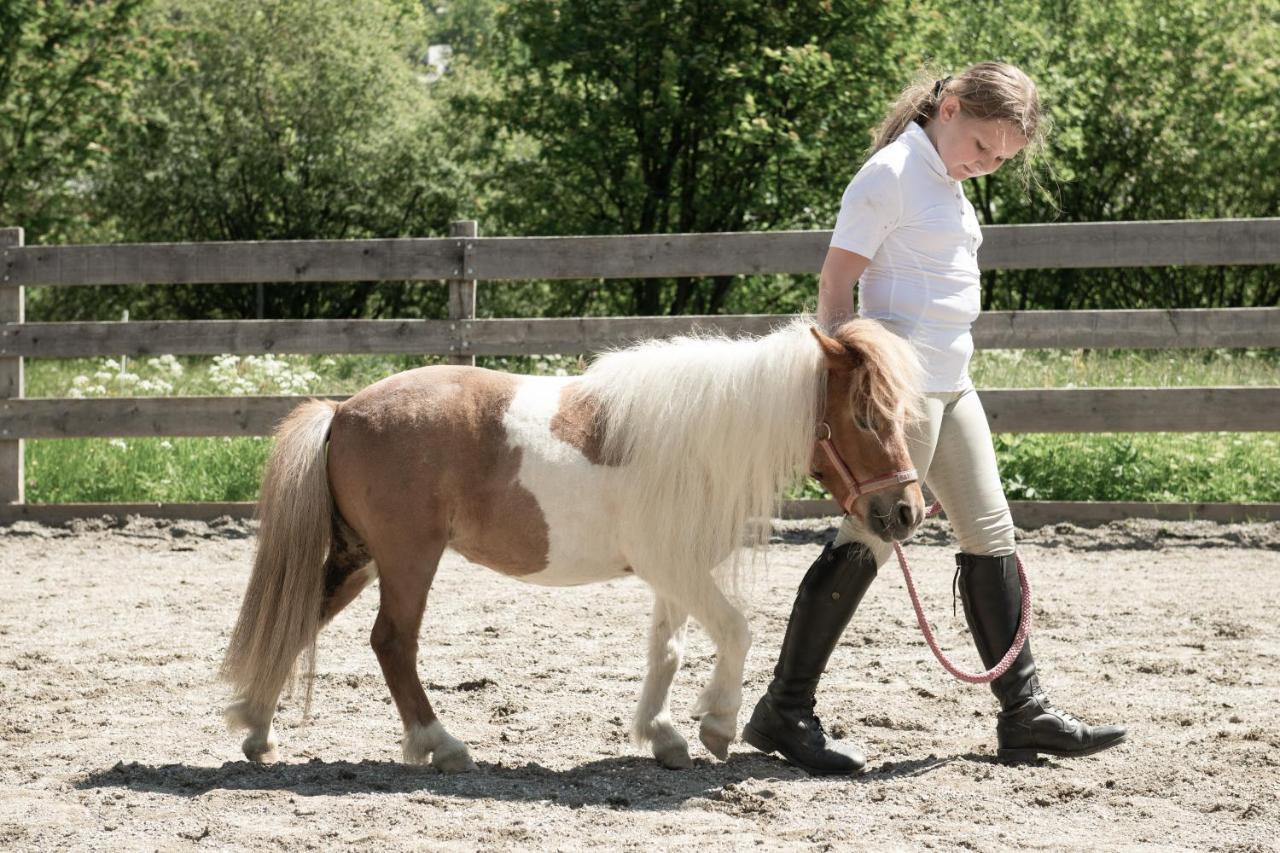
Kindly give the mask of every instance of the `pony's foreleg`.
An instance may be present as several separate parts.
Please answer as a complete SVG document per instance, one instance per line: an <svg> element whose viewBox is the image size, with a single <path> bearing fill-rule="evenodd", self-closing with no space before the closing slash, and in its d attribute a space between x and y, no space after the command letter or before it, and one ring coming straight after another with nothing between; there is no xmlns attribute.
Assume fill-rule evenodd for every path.
<svg viewBox="0 0 1280 853"><path fill-rule="evenodd" d="M724 595L707 574L686 602L692 615L710 636L716 648L716 659L711 678L695 704L692 716L700 721L699 737L708 750L721 760L727 760L729 744L734 740L738 728L737 721L742 699L742 682L745 660L752 639L746 618Z"/></svg>
<svg viewBox="0 0 1280 853"><path fill-rule="evenodd" d="M672 725L669 707L670 687L681 663L684 647L688 615L687 611L670 599L655 592L649 639L648 668L633 723L633 740L640 746L651 744L654 756L665 767L675 769L692 767L687 742Z"/></svg>
<svg viewBox="0 0 1280 853"><path fill-rule="evenodd" d="M403 756L405 763L424 764L429 760L433 766L445 772L460 772L475 768L465 744L447 732L430 705L417 672L418 636L429 590L445 543L442 538L432 549L432 554L384 558L381 553L376 553L380 585L380 608L372 631L371 642L404 726Z"/></svg>

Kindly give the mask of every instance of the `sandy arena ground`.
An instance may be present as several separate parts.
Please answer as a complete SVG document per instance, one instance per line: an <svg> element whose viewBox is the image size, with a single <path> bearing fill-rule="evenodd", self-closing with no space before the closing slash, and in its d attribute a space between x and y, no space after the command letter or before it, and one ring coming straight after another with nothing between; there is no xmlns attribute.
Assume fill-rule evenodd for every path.
<svg viewBox="0 0 1280 853"><path fill-rule="evenodd" d="M299 703L287 700L278 721L284 763L267 769L249 765L219 719L226 695L213 678L245 584L254 539L249 525L135 522L123 527L81 522L69 530L23 525L0 529L0 850L499 849L1117 849L1274 850L1280 837L1280 525L1120 523L1098 531L1048 527L1023 537L1036 597L1034 640L1043 681L1057 703L1091 721L1129 723L1130 743L1092 758L1007 768L994 763L994 701L987 690L955 682L933 661L918 632L899 572L883 571L831 662L818 707L827 727L864 745L870 771L857 779L815 779L737 742L726 764L707 756L687 721L696 767L666 772L628 742L629 721L643 671L649 595L636 579L557 591L521 585L448 555L432 592L419 668L448 729L469 743L479 771L457 777L399 764L399 722L367 640L378 596L368 591L322 635L313 721L301 726ZM754 588L744 718L770 673L795 588L829 529L825 523L791 523ZM950 604L951 548L931 529L908 549L943 643L970 669L979 663ZM673 694L674 714L683 721L712 663L706 635L694 630Z"/></svg>

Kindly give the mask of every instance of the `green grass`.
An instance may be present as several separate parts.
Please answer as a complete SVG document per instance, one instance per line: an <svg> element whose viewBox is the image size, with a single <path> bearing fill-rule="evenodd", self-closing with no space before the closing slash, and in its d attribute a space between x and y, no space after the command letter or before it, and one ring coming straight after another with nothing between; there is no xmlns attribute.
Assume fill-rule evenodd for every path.
<svg viewBox="0 0 1280 853"><path fill-rule="evenodd" d="M1063 434L996 435L996 450L1010 499L1280 502L1280 433ZM269 441L264 438L158 439L38 439L27 442L27 500L33 503L161 501L165 502L254 500ZM275 356L222 358L91 359L28 362L27 393L30 397L350 393L394 372L437 362L438 358L403 356ZM1091 352L994 350L977 353L971 369L978 388L1280 385L1280 352L1274 350L1156 351ZM480 365L520 373L577 373L583 365L577 357L481 358ZM809 482L795 494L819 497L821 489Z"/></svg>
<svg viewBox="0 0 1280 853"><path fill-rule="evenodd" d="M267 437L246 438L98 439L41 440L28 442L26 453L27 500L32 503L253 501L257 498L260 476L271 443Z"/></svg>
<svg viewBox="0 0 1280 853"><path fill-rule="evenodd" d="M1000 471L1009 499L1183 502L1280 502L1280 433L1170 433L1066 435L1052 434L997 435L995 439Z"/></svg>
<svg viewBox="0 0 1280 853"><path fill-rule="evenodd" d="M1125 500L1195 502L1280 502L1280 433L1210 433L1064 434L1001 434L994 437L999 465L1009 499L1048 500ZM1270 386L1280 384L1280 350L1217 350L1201 351L1057 351L986 350L976 353L970 370L976 385L980 388L1095 387Z"/></svg>

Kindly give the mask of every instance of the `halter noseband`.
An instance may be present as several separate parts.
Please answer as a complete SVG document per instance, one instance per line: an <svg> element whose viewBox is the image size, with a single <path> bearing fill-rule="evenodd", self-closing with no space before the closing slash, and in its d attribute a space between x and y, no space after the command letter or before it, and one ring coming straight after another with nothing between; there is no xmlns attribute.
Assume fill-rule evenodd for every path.
<svg viewBox="0 0 1280 853"><path fill-rule="evenodd" d="M817 443L823 450L847 488L848 494L841 506L846 514L852 515L854 502L862 495L894 486L918 481L918 471L912 468L859 482L852 474L832 442L832 431L828 422L824 421L818 425Z"/></svg>

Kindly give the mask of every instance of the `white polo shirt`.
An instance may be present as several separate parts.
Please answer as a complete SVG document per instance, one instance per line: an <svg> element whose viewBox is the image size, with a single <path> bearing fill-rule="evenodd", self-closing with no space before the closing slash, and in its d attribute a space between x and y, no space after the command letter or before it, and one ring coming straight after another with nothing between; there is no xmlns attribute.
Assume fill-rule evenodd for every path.
<svg viewBox="0 0 1280 853"><path fill-rule="evenodd" d="M958 391L972 387L967 368L973 349L970 327L980 312L980 279L976 256L982 237L976 214L957 181L948 176L943 161L923 129L913 121L900 136L868 159L845 190L830 245L872 259L859 281L859 316L879 320L914 344L924 367L924 392Z"/></svg>

